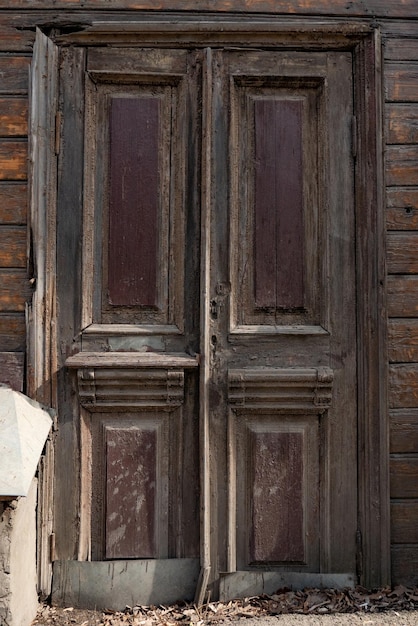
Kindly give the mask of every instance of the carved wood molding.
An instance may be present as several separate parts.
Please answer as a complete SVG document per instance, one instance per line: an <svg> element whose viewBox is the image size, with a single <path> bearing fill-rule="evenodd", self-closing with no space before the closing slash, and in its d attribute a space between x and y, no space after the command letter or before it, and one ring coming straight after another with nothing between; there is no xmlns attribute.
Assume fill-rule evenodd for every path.
<svg viewBox="0 0 418 626"><path fill-rule="evenodd" d="M272 411L283 411L321 413L330 408L332 400L333 370L327 367L319 367L317 368L270 368L236 369L229 370L228 377L228 394L230 403L234 409L248 409L253 408Z"/></svg>
<svg viewBox="0 0 418 626"><path fill-rule="evenodd" d="M186 355L164 355L148 353L80 353L67 359L66 366L77 370L78 392L81 405L90 411L97 412L107 411L162 408L170 411L182 404L184 399L184 369L197 367L197 360Z"/></svg>
<svg viewBox="0 0 418 626"><path fill-rule="evenodd" d="M172 370L164 369L160 370L134 369L95 369L83 368L78 370L78 388L80 404L91 411L144 409L158 407L172 409L181 405L184 397L184 371L178 369Z"/></svg>

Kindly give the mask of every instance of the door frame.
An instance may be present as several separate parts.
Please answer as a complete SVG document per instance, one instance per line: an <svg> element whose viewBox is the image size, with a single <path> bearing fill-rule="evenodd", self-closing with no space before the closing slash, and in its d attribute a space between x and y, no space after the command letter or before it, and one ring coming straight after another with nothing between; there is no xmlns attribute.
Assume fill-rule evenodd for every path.
<svg viewBox="0 0 418 626"><path fill-rule="evenodd" d="M57 100L59 46L113 44L153 47L201 47L235 47L266 46L281 50L350 50L353 55L354 98L353 153L355 161L356 271L358 349L358 495L357 568L359 582L369 588L390 583L389 451L388 439L386 329L385 242L381 54L380 31L368 21L319 21L315 18L299 20L273 16L239 18L231 14L208 18L189 13L174 21L172 15L161 13L158 21L148 15L131 21L94 22L82 30L65 26L61 34L58 22L50 37L38 30L32 67L30 160L31 200L30 216L31 244L30 256L35 268L36 288L29 311L28 358L28 394L49 406L57 407L58 348L55 341L56 205L57 163L60 117ZM198 599L203 599L210 563L210 496L208 446L208 408L202 403L200 419L201 468L201 576ZM42 507L39 526L40 560L40 591L48 594L50 589L50 563L53 559L50 516L52 495L50 484L53 470L50 462L40 486ZM202 225L210 223L210 172L202 182ZM208 368L205 359L208 338L203 337L201 363L201 386L207 385ZM208 289L202 288L201 315L207 316L210 304ZM207 286L209 271L207 258L202 258L201 285ZM202 163L210 162L210 154L202 154ZM203 133L208 131L208 118L203 120ZM211 89L208 82L202 89Z"/></svg>

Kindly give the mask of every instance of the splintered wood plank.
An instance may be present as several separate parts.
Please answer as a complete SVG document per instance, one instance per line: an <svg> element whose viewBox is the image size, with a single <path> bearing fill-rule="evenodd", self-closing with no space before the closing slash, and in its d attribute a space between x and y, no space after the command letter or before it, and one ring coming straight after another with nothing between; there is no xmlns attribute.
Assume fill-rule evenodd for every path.
<svg viewBox="0 0 418 626"><path fill-rule="evenodd" d="M27 236L25 227L4 227L0 226L0 267L17 268L22 268L26 267L26 256Z"/></svg>
<svg viewBox="0 0 418 626"><path fill-rule="evenodd" d="M418 456L410 456L412 457L402 456L390 459L390 493L392 498L418 498Z"/></svg>
<svg viewBox="0 0 418 626"><path fill-rule="evenodd" d="M0 58L0 93L18 94L27 92L28 87L30 56L23 56L1 55Z"/></svg>
<svg viewBox="0 0 418 626"><path fill-rule="evenodd" d="M122 428L106 427L106 558L156 558L156 494L157 472L157 428Z"/></svg>
<svg viewBox="0 0 418 626"><path fill-rule="evenodd" d="M418 143L418 103L394 104L386 105L386 114L385 118L386 130L386 142L390 144L409 144Z"/></svg>
<svg viewBox="0 0 418 626"><path fill-rule="evenodd" d="M386 181L387 185L418 185L418 145L412 146L388 146L386 150Z"/></svg>
<svg viewBox="0 0 418 626"><path fill-rule="evenodd" d="M108 290L110 304L131 306L136 305L154 308L158 305L157 281L158 261L158 223L160 183L159 164L159 145L160 99L152 97L132 98L116 98L112 99L110 117L110 191L109 224Z"/></svg>
<svg viewBox="0 0 418 626"><path fill-rule="evenodd" d="M255 199L255 239L254 243L255 259L255 303L257 307L292 308L299 308L304 306L304 256L303 197L302 144L302 101L286 100L257 99L254 103L255 131Z"/></svg>
<svg viewBox="0 0 418 626"><path fill-rule="evenodd" d="M404 454L413 453L418 450L418 409L399 409L390 411L390 452L393 454Z"/></svg>
<svg viewBox="0 0 418 626"><path fill-rule="evenodd" d="M3 24L0 27L0 51L11 52L11 51L32 53L34 38L35 40L35 33L31 30L18 29L15 25Z"/></svg>
<svg viewBox="0 0 418 626"><path fill-rule="evenodd" d="M0 98L0 136L26 136L28 132L28 100L25 98Z"/></svg>
<svg viewBox="0 0 418 626"><path fill-rule="evenodd" d="M387 237L387 254L388 272L392 274L397 274L418 273L418 233L406 232L400 233L389 233Z"/></svg>
<svg viewBox="0 0 418 626"><path fill-rule="evenodd" d="M391 502L391 539L392 543L398 543L402 544L407 543L418 543L418 501L403 501L399 502Z"/></svg>
<svg viewBox="0 0 418 626"><path fill-rule="evenodd" d="M401 102L418 102L418 63L387 63L385 69L385 93L386 101Z"/></svg>
<svg viewBox="0 0 418 626"><path fill-rule="evenodd" d="M23 392L24 368L24 353L14 352L0 352L0 383L5 384L9 386L16 391Z"/></svg>
<svg viewBox="0 0 418 626"><path fill-rule="evenodd" d="M387 205L386 222L388 230L418 230L418 189L410 188L389 188L387 191Z"/></svg>
<svg viewBox="0 0 418 626"><path fill-rule="evenodd" d="M24 311L26 302L31 296L32 290L29 284L25 271L16 269L15 270L0 269L0 312L17 312Z"/></svg>
<svg viewBox="0 0 418 626"><path fill-rule="evenodd" d="M387 280L388 308L389 317L418 317L418 301L417 297L418 289L418 276L400 276L389 276Z"/></svg>
<svg viewBox="0 0 418 626"><path fill-rule="evenodd" d="M0 180L25 180L27 177L27 142L23 141L0 141Z"/></svg>
<svg viewBox="0 0 418 626"><path fill-rule="evenodd" d="M389 366L389 406L392 408L401 408L418 407L418 363L412 364L398 364Z"/></svg>
<svg viewBox="0 0 418 626"><path fill-rule="evenodd" d="M303 480L303 435L299 432L253 432L251 433L252 445L252 466L253 470L251 495L252 499L252 527L250 547L250 562L270 562L303 561L305 557L304 539Z"/></svg>
<svg viewBox="0 0 418 626"><path fill-rule="evenodd" d="M390 362L397 363L418 362L418 319L396 320L389 320L388 331L388 352Z"/></svg>

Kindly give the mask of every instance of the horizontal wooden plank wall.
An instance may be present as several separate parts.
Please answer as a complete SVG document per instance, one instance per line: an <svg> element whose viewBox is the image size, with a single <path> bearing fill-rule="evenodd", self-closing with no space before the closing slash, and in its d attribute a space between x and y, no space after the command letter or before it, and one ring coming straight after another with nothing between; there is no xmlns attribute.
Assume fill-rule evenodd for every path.
<svg viewBox="0 0 418 626"><path fill-rule="evenodd" d="M391 453L390 472L391 505L392 577L394 583L418 583L418 445L418 39L396 38L385 40L384 65L387 210L387 243L389 334L389 361L390 449Z"/></svg>
<svg viewBox="0 0 418 626"><path fill-rule="evenodd" d="M30 288L26 269L27 265L27 200L28 196L27 181L28 90L29 67L30 59L27 33L20 34L16 31L0 25L0 382L5 383L20 391L24 391L24 362L26 341L25 316L26 301L30 296Z"/></svg>

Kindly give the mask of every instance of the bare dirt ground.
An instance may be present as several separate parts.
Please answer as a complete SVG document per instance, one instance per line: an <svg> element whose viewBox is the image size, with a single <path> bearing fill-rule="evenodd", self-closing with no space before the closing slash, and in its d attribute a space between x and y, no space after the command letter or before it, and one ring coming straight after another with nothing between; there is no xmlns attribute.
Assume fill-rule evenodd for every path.
<svg viewBox="0 0 418 626"><path fill-rule="evenodd" d="M233 601L226 603L210 602L201 607L185 604L177 604L172 606L146 607L142 606L126 607L125 612L79 610L71 607L59 608L42 605L32 626L226 626L344 626L358 625L371 626L418 626L418 588L414 589L398 586L393 589L387 588L370 592L361 588L341 590L330 589L326 590L310 589L302 591L279 590L273 596L262 596Z"/></svg>

